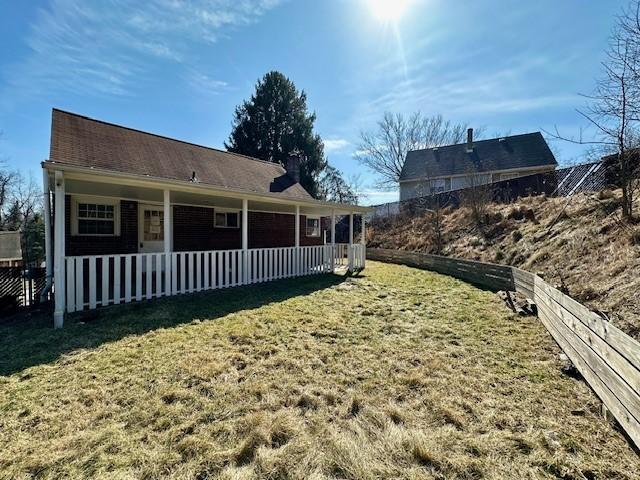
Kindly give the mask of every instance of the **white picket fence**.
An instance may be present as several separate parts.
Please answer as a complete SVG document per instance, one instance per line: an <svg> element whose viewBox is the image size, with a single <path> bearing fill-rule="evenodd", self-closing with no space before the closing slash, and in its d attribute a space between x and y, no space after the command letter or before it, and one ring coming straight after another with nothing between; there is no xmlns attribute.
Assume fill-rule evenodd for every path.
<svg viewBox="0 0 640 480"><path fill-rule="evenodd" d="M348 250L348 265L351 270L361 270L365 268L366 251L366 247L361 244L352 244ZM349 247L349 245L346 246Z"/></svg>
<svg viewBox="0 0 640 480"><path fill-rule="evenodd" d="M72 312L104 306L180 294L258 283L299 276L332 272L337 267L344 266L346 262L354 268L364 268L365 249L363 245L336 244L333 250L331 245L250 249L246 253L240 249L233 250L178 252L168 254L170 266L167 270L167 253L146 253L96 256L78 256L66 257L66 311Z"/></svg>

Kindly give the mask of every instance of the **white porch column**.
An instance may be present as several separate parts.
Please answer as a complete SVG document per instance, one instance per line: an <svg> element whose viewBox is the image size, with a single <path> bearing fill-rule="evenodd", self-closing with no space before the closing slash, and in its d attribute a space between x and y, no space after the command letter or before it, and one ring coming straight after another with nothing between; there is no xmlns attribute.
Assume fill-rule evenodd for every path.
<svg viewBox="0 0 640 480"><path fill-rule="evenodd" d="M335 246L335 219L336 221L335 209L331 209L331 242L332 246Z"/></svg>
<svg viewBox="0 0 640 480"><path fill-rule="evenodd" d="M294 255L294 270L296 276L300 274L300 241L300 209L299 205L295 205L295 239L294 246L295 244Z"/></svg>
<svg viewBox="0 0 640 480"><path fill-rule="evenodd" d="M171 271L172 265L171 255L172 239L172 220L170 200L170 190L165 189L163 193L164 195L163 213L164 231L163 233L164 237L165 271L165 295L169 296L173 294L172 289L172 275Z"/></svg>
<svg viewBox="0 0 640 480"><path fill-rule="evenodd" d="M335 213L335 209L332 209L331 212L331 268L332 272L335 272L335 264L336 264L335 260L336 256L335 241L335 229L336 223L335 221L336 217Z"/></svg>
<svg viewBox="0 0 640 480"><path fill-rule="evenodd" d="M56 170L55 175L55 217L54 246L55 250L54 255L54 286L55 296L54 319L54 328L61 328L64 322L65 304L66 295L65 290L66 277L65 272L65 187L64 178L62 172Z"/></svg>
<svg viewBox="0 0 640 480"><path fill-rule="evenodd" d="M362 265L362 268L365 268L366 254L366 243L365 232L366 234L365 228L366 230L365 223L366 225L365 217L365 213L361 214L361 235L362 253L362 257L361 261Z"/></svg>
<svg viewBox="0 0 640 480"><path fill-rule="evenodd" d="M295 205L295 247L299 247L300 245L300 209L299 205Z"/></svg>
<svg viewBox="0 0 640 480"><path fill-rule="evenodd" d="M349 217L349 245L353 245L354 231L354 216L353 212L350 212Z"/></svg>
<svg viewBox="0 0 640 480"><path fill-rule="evenodd" d="M348 259L348 267L349 271L353 271L353 249L354 227L354 216L353 212L349 212L349 236Z"/></svg>
<svg viewBox="0 0 640 480"><path fill-rule="evenodd" d="M243 198L242 203L242 245L243 255L242 253L243 263L243 283L247 285L249 276L248 275L249 256L248 247L248 226L249 222L248 209L248 200Z"/></svg>
<svg viewBox="0 0 640 480"><path fill-rule="evenodd" d="M46 169L43 169L43 194L44 212L45 234L45 255L46 277L46 286L47 290L51 286L53 275L53 261L51 237L51 217L50 198L49 175Z"/></svg>

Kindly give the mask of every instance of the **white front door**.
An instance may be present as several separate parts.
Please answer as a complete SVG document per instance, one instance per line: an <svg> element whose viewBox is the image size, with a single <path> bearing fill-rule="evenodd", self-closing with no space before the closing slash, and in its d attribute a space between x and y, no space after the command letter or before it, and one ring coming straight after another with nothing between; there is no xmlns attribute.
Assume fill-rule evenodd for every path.
<svg viewBox="0 0 640 480"><path fill-rule="evenodd" d="M162 206L150 205L140 205L139 206L139 238L138 253L160 252L164 251L164 210Z"/></svg>

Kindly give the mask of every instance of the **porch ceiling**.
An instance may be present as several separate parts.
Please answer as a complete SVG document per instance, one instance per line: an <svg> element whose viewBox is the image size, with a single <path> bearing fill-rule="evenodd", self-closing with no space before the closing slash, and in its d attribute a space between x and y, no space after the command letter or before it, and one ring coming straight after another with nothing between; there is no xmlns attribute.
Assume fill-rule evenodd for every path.
<svg viewBox="0 0 640 480"><path fill-rule="evenodd" d="M65 183L66 194L120 198L156 204L163 204L163 190L123 184L95 182L70 178ZM205 195L189 192L172 190L170 196L172 204L181 204L238 209L242 209L242 199L227 196ZM261 201L249 200L249 210L265 211L291 214L295 214L295 205ZM308 214L329 216L331 212L330 208L323 206L300 205L300 213L304 215ZM336 214L344 214L348 212L336 210Z"/></svg>

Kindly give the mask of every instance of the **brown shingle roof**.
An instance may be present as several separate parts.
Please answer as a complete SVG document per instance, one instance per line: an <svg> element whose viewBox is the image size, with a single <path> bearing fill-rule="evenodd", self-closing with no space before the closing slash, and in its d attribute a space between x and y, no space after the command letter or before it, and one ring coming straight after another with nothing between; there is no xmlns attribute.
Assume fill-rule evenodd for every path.
<svg viewBox="0 0 640 480"><path fill-rule="evenodd" d="M22 259L21 240L21 236L20 231L0 231L0 260L17 260Z"/></svg>
<svg viewBox="0 0 640 480"><path fill-rule="evenodd" d="M286 198L299 199L310 199L311 197L302 186L291 179L281 165L198 145L112 124L71 113L53 109L50 155L49 161L72 166L91 167L138 175L148 175L152 177L188 181L194 171L200 183L262 194L276 193Z"/></svg>

